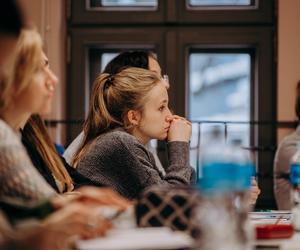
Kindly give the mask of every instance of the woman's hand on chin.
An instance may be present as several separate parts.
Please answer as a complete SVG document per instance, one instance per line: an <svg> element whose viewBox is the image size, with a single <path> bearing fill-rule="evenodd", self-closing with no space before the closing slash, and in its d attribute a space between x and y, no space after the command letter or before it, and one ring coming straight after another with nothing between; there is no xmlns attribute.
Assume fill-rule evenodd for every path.
<svg viewBox="0 0 300 250"><path fill-rule="evenodd" d="M189 142L191 136L192 128L191 124L189 121L182 117L175 115L173 115L172 119L168 133L168 140L169 142L174 141L178 141Z"/></svg>

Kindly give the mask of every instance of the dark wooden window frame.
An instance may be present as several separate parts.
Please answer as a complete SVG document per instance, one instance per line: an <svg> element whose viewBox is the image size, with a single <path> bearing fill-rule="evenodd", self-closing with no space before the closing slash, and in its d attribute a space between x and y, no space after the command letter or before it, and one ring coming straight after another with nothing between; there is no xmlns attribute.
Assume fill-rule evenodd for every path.
<svg viewBox="0 0 300 250"><path fill-rule="evenodd" d="M175 112L180 115L187 115L187 87L188 77L187 60L190 49L198 49L202 51L223 50L245 51L251 53L251 100L255 100L251 105L251 120L261 122L274 123L274 125L262 126L252 126L251 132L254 136L251 142L253 146L263 146L276 145L276 98L277 94L276 85L276 25L275 21L277 1L267 0L261 0L257 8L245 10L237 9L231 10L208 8L196 8L192 10L186 7L186 0L169 0L159 1L158 12L136 13L129 18L127 12L110 12L86 11L84 6L85 0L72 1L70 10L71 14L69 19L70 53L70 63L68 67L68 73L67 120L83 120L86 116L92 78L97 74L97 50L109 50L117 48L127 48L147 46L155 49L162 68L169 75L171 86L169 94L170 98L170 105ZM262 207L276 207L273 195L272 165L274 152L259 153L257 159L258 171L261 177L259 184L263 191L258 204ZM73 125L67 129L67 141L70 142L81 130L81 125ZM94 49L95 53L89 53Z"/></svg>
<svg viewBox="0 0 300 250"><path fill-rule="evenodd" d="M183 115L188 115L188 88L187 84L182 84L188 82L188 56L190 50L224 52L233 51L250 53L252 69L251 67L250 104L250 116L252 121L262 122L267 122L268 126L260 125L251 126L252 139L250 142L253 147L258 146L265 146L276 145L276 105L277 101L276 94L276 84L273 41L274 43L274 31L272 27L243 27L238 28L224 27L199 27L196 32L193 28L180 29L178 34L177 47L178 55L176 59L178 63L172 71L175 76L176 81L170 92L171 107L175 107L176 113ZM259 185L264 191L260 197L259 206L264 207L268 206L275 207L272 188L273 184L272 176L267 173L272 173L274 152L270 151L257 154L256 165L260 167L257 170L260 176L265 177L259 179ZM185 95L178 95L178 93L185 93ZM186 65L185 70L181 65ZM169 58L169 60L175 60L175 58Z"/></svg>
<svg viewBox="0 0 300 250"><path fill-rule="evenodd" d="M144 23L160 23L164 20L164 16L165 2L160 0L158 3L157 9L145 8L145 10L141 9L134 8L130 11L125 9L121 11L119 10L115 10L112 8L100 8L90 9L86 8L86 0L78 0L74 1L68 0L70 1L71 15L71 22L74 24L110 24L114 24L125 23L129 24Z"/></svg>
<svg viewBox="0 0 300 250"><path fill-rule="evenodd" d="M179 1L178 4L179 4L178 9L182 11L179 12L179 19L184 23L191 23L218 24L247 24L270 23L273 21L273 12L272 12L274 1L264 0L256 1L258 0L252 0L251 6L227 6L205 7L191 7L187 5L188 0L184 1Z"/></svg>
<svg viewBox="0 0 300 250"><path fill-rule="evenodd" d="M122 10L115 10L112 8L102 8L88 9L86 1L90 0L77 0L75 1L69 0L70 17L72 24L118 24L122 23L131 24L136 24L140 23L144 24L165 23L201 23L206 25L209 24L239 24L237 25L244 24L271 23L274 19L273 11L272 10L274 6L274 0L252 0L251 6L239 6L205 7L190 7L188 4L188 0L158 0L158 5L156 9L146 8L146 10L134 8L129 11L127 7Z"/></svg>

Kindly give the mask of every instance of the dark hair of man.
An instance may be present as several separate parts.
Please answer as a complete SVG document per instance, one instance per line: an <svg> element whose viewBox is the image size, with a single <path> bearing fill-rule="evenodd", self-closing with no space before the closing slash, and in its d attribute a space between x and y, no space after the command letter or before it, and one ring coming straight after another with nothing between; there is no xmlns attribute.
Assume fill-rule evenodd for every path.
<svg viewBox="0 0 300 250"><path fill-rule="evenodd" d="M0 16L0 35L3 34L7 35L18 36L20 33L21 29L23 25L23 18L20 9L16 0L3 0L5 1L1 1Z"/></svg>
<svg viewBox="0 0 300 250"><path fill-rule="evenodd" d="M141 68L145 69L149 69L149 57L155 58L152 52L144 50L137 50L135 51L128 51L121 53L110 61L105 68L103 72L104 73L112 74L113 75L118 73L124 69L124 68L133 67Z"/></svg>

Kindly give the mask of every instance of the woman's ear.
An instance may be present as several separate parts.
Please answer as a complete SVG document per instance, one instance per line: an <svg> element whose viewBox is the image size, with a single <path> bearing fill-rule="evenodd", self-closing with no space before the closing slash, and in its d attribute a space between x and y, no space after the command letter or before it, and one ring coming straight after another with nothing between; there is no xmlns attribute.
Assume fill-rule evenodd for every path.
<svg viewBox="0 0 300 250"><path fill-rule="evenodd" d="M139 125L141 119L141 115L139 111L131 110L129 110L127 114L127 116L128 120L131 125L135 126Z"/></svg>

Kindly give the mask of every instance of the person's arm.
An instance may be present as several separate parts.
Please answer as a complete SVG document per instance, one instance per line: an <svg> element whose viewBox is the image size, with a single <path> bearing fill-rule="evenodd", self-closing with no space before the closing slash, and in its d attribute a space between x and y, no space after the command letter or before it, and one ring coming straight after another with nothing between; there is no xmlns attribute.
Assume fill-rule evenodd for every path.
<svg viewBox="0 0 300 250"><path fill-rule="evenodd" d="M153 185L174 184L189 184L192 170L185 161L188 161L188 157L186 154L181 162L172 164L168 169L166 176L164 177L157 169L153 155L133 136L125 132L118 131L105 134L97 139L89 150L89 152L79 163L77 168L79 172L90 179L97 184L110 186L124 196L130 199L136 198L141 191L148 187ZM188 150L185 143L186 148L182 153L187 154ZM176 153L174 149L172 154Z"/></svg>
<svg viewBox="0 0 300 250"><path fill-rule="evenodd" d="M296 140L295 142L286 140L282 142L279 146L275 155L274 164L274 192L278 208L278 209L283 210L287 210L291 209L292 204L291 203L291 186L289 181L290 163L292 156L297 152L296 144Z"/></svg>
<svg viewBox="0 0 300 250"><path fill-rule="evenodd" d="M177 181L182 182L185 184L190 184L192 175L192 169L189 164L189 143L181 141L173 141L168 143L168 153L169 165L166 169L166 173L165 180L170 180L170 182L174 182L174 180L179 180Z"/></svg>
<svg viewBox="0 0 300 250"><path fill-rule="evenodd" d="M168 147L169 155L169 165L166 169L166 174L163 178L159 172L155 163L154 158L151 153L144 148L141 144L134 140L125 140L121 140L123 152L119 152L121 158L121 155L128 156L124 159L124 163L129 170L129 172L135 174L135 181L139 183L142 188L145 188L155 184L157 185L170 184L190 184L190 180L192 172L192 170L189 164L189 147L188 143L184 142L173 142L169 143Z"/></svg>
<svg viewBox="0 0 300 250"><path fill-rule="evenodd" d="M89 206L78 203L72 203L55 212L52 214L39 224L29 228L18 228L14 230L1 230L1 223L0 226L0 249L7 250L16 250L20 249L41 250L39 249L48 250L70 250L75 248L75 244L78 239L87 239L102 236L111 228L111 223L108 221L102 218L97 207Z"/></svg>
<svg viewBox="0 0 300 250"><path fill-rule="evenodd" d="M3 196L0 200L0 206L12 224L20 220L29 219L29 218L42 219L46 217L56 210L52 203L51 200L45 200L41 202L38 203L34 202L26 202L22 200L15 198L4 198Z"/></svg>
<svg viewBox="0 0 300 250"><path fill-rule="evenodd" d="M253 205L255 204L258 197L261 192L261 191L258 186L257 182L254 177L253 177L251 181L251 190L250 188L251 195L250 204Z"/></svg>
<svg viewBox="0 0 300 250"><path fill-rule="evenodd" d="M189 165L189 142L191 135L192 130L191 123L183 117L178 116L174 114L171 118L171 123L168 132L168 147L169 165L166 169L167 174L167 178L179 176L184 176L189 178L189 182L194 182L195 176L193 169ZM185 169L188 168L191 170L187 177L186 175ZM177 172L176 176L172 175Z"/></svg>

